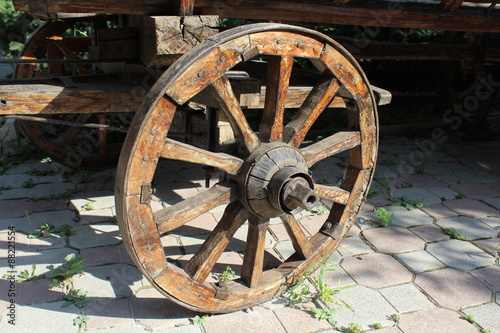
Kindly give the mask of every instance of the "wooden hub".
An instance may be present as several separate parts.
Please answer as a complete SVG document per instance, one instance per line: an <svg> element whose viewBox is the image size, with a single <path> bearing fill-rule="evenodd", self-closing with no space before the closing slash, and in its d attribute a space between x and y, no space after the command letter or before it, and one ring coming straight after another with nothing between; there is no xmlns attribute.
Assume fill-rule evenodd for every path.
<svg viewBox="0 0 500 333"><path fill-rule="evenodd" d="M268 218L277 217L298 207L300 203L304 202L309 204L300 204L301 208L311 209L318 200L313 191L314 185L312 180L308 173L307 162L298 150L284 143L269 143L261 146L250 155L241 169L238 179L243 205L252 213L261 217ZM287 198L293 196L294 200Z"/></svg>

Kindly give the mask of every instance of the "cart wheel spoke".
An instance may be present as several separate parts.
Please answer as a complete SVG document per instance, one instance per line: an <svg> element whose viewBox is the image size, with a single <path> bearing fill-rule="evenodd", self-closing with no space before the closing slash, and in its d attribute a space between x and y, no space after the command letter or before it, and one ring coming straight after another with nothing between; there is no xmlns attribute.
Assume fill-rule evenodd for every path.
<svg viewBox="0 0 500 333"><path fill-rule="evenodd" d="M304 232L299 224L293 215L289 214L285 214L281 216L282 223L283 222L287 232L291 239L293 246L296 251L302 258L306 259L310 258L315 254L316 250L312 244L307 238Z"/></svg>
<svg viewBox="0 0 500 333"><path fill-rule="evenodd" d="M292 120L285 127L283 137L283 141L286 142L292 146L297 147L301 144L309 130L318 117L331 102L340 88L341 86L340 82L330 73L326 71L320 78L317 83L313 88Z"/></svg>
<svg viewBox="0 0 500 333"><path fill-rule="evenodd" d="M162 149L161 157L179 160L194 163L198 163L217 168L226 172L229 174L235 175L241 167L243 163L241 159L228 154L212 152L184 143L168 138L167 138Z"/></svg>
<svg viewBox="0 0 500 333"><path fill-rule="evenodd" d="M227 207L222 218L210 235L205 241L201 247L191 259L186 266L186 270L193 279L201 283L204 282L210 273L217 260L224 251L236 231L244 224L248 217L248 211L242 206L240 202L234 202Z"/></svg>
<svg viewBox="0 0 500 333"><path fill-rule="evenodd" d="M274 142L282 140L284 111L293 63L293 57L288 56L280 57L276 57L270 56L266 87L266 92L264 110L263 116L259 128L259 136L262 142Z"/></svg>
<svg viewBox="0 0 500 333"><path fill-rule="evenodd" d="M70 146L74 141L78 135L82 130L82 128L80 127L70 127L66 133L61 138L61 144L64 146ZM76 122L82 123L88 120L92 115L93 114L81 114L77 116Z"/></svg>
<svg viewBox="0 0 500 333"><path fill-rule="evenodd" d="M243 280L250 288L259 286L262 281L263 266L264 260L265 246L266 232L269 224L269 220L260 218L252 214L249 219L249 223L247 241L241 275Z"/></svg>
<svg viewBox="0 0 500 333"><path fill-rule="evenodd" d="M310 167L319 161L331 156L356 147L361 144L361 133L358 131L343 131L335 134L316 143L301 149L300 150L307 162L308 167Z"/></svg>
<svg viewBox="0 0 500 333"><path fill-rule="evenodd" d="M328 186L320 184L315 184L315 193L321 198L329 200L333 202L338 203L342 205L346 205L350 196L350 192L338 187L334 186Z"/></svg>
<svg viewBox="0 0 500 333"><path fill-rule="evenodd" d="M251 129L235 95L227 76L223 76L213 82L212 84L216 92L216 97L224 113L229 121L237 139L240 143L244 143L247 151L251 152L259 146L259 139L255 133Z"/></svg>
<svg viewBox="0 0 500 333"><path fill-rule="evenodd" d="M204 213L205 213L218 206L231 203L236 200L237 196L235 184L231 183L229 184L217 184L208 190L186 199L176 204L158 211L154 213L154 218L160 233L161 234L171 231L181 226Z"/></svg>

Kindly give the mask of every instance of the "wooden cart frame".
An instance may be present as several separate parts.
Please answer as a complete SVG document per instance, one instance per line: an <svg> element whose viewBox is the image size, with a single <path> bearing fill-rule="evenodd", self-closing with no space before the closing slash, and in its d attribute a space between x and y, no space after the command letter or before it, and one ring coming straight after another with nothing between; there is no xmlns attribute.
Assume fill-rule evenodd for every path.
<svg viewBox="0 0 500 333"><path fill-rule="evenodd" d="M2 82L0 90L0 114L27 120L66 124L72 119L76 128L97 128L98 155L108 158L106 130L128 131L119 159L115 192L117 216L123 240L133 260L152 285L168 297L193 310L216 313L243 309L270 299L324 262L338 246L351 227L366 196L374 173L378 146L377 104L389 103L390 94L372 86L353 56L339 43L316 31L285 24L259 23L235 28L219 33L215 27L218 17L364 25L390 27L408 27L454 31L499 32L500 19L497 1L357 1L353 0L281 1L170 1L162 0L113 2L108 0L14 0L17 8L49 21L27 42L13 79ZM157 208L152 188L161 176L160 165L164 159L195 163L202 166L208 176L207 189L166 207ZM179 266L167 260L161 236L174 233L202 215L217 208L221 211L219 221L187 263ZM228 281L213 281L214 267L236 233L242 229L248 230L240 278ZM60 145L48 142L40 126L25 121L25 128L36 142L52 151L56 157L71 163L81 163L81 157L66 146L79 135L79 130L66 130ZM271 221L280 221L291 241L295 254L269 263L266 258L266 233ZM321 184L314 176L314 165L338 154L345 159L338 183ZM306 139L314 124L332 112L344 117L343 128L316 142ZM328 202L329 210L321 224L308 234L297 220L301 210L312 210L320 201ZM79 39L64 36L62 32L79 19L91 24L96 34ZM128 130L106 124L106 116L136 112ZM247 109L262 109L262 115L255 125L250 123ZM308 62L313 72L296 71L294 61ZM119 28L109 28L105 21L116 19L123 23ZM36 69L36 63L46 63L45 74ZM93 73L86 64L91 63L101 74ZM64 65L72 67L73 75L67 75ZM87 52L89 59L79 58L80 52ZM150 88L146 83L149 76L155 83ZM96 157L91 163L103 164L103 160ZM87 123L94 114L97 120L92 124ZM451 57L450 52L443 52L441 57ZM64 114L61 119L47 116Z"/></svg>

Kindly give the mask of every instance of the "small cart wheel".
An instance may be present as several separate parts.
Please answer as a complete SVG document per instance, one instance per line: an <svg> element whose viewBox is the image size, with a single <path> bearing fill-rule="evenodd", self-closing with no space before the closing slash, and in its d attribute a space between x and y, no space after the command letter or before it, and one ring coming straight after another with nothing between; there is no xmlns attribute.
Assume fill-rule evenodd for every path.
<svg viewBox="0 0 500 333"><path fill-rule="evenodd" d="M26 135L39 150L56 161L71 167L100 168L115 166L117 162L121 145L125 137L124 133L115 132L110 135L103 129L85 129L76 125L74 126L46 124L29 120L18 120L20 125ZM66 31L81 22L98 24L105 23L104 18L84 18L80 19L71 19L46 22L37 29L26 43L20 55L20 59L77 59L81 56L88 54L88 49L91 44L91 37L81 37L67 36ZM44 64L24 63L17 66L14 73L14 78L25 78L58 77L62 80L69 75L85 75L90 74L90 68L81 63L70 64L54 63ZM116 127L126 125L130 116L123 114L73 114L52 115L48 117L57 121L65 121L69 123L95 123L103 125L112 122Z"/></svg>
<svg viewBox="0 0 500 333"><path fill-rule="evenodd" d="M287 25L263 23L234 28L191 50L166 71L149 92L133 122L124 145L118 166L116 191L117 213L122 237L135 263L155 288L178 303L196 311L215 313L231 312L261 303L284 291L286 286L296 282L303 274L319 267L339 245L353 223L369 188L375 164L378 141L378 128L375 103L368 81L357 63L339 44L317 32ZM234 141L218 151L207 150L166 137L175 112L205 89L212 92L234 133ZM158 191L151 191L152 185L162 188L166 173L162 163L176 160L216 168L220 180L207 189L162 206L155 199L164 195ZM244 114L226 73L231 69L251 60L267 61L268 68L263 115L258 124L252 125ZM295 60L310 62L318 72L315 84L298 110L289 111L286 107L290 78ZM339 153L347 163L337 185L314 181L310 168L316 163ZM325 114L345 115L344 128L315 143L309 142L306 136L315 122ZM284 227L294 253L277 255L266 237L270 226ZM300 213L313 208L320 200L330 202L331 208L319 226L304 226ZM230 252L237 253L242 262L237 268L238 276L232 279L212 278L225 267L220 259ZM220 216L219 220L208 232L192 233L201 216ZM180 259L169 256L169 249L164 237L170 237L182 242L184 254ZM232 246L238 235L246 230L246 239L239 251ZM344 110L327 108L332 102L341 100ZM171 185L184 184L174 177Z"/></svg>

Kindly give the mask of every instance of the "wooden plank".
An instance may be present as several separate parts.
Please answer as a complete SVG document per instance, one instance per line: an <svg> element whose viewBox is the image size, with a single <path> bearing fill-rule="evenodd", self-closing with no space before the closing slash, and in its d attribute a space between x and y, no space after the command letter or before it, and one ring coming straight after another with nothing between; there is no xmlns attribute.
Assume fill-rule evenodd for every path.
<svg viewBox="0 0 500 333"><path fill-rule="evenodd" d="M242 280L246 283L247 286L251 288L259 286L262 282L264 265L265 243L267 228L269 224L269 220L265 220L251 214L249 221L247 239L241 275Z"/></svg>
<svg viewBox="0 0 500 333"><path fill-rule="evenodd" d="M460 7L464 1L462 0L442 0L439 6L439 8L441 11L448 12L453 12L457 10Z"/></svg>
<svg viewBox="0 0 500 333"><path fill-rule="evenodd" d="M142 101L132 98L137 92L137 89L144 89L133 85L123 83L109 82L78 83L76 88L67 88L59 84L38 84L16 83L16 80L11 80L12 83L4 84L0 85L0 115L19 114L51 114L74 113L95 113L118 112L136 112Z"/></svg>

